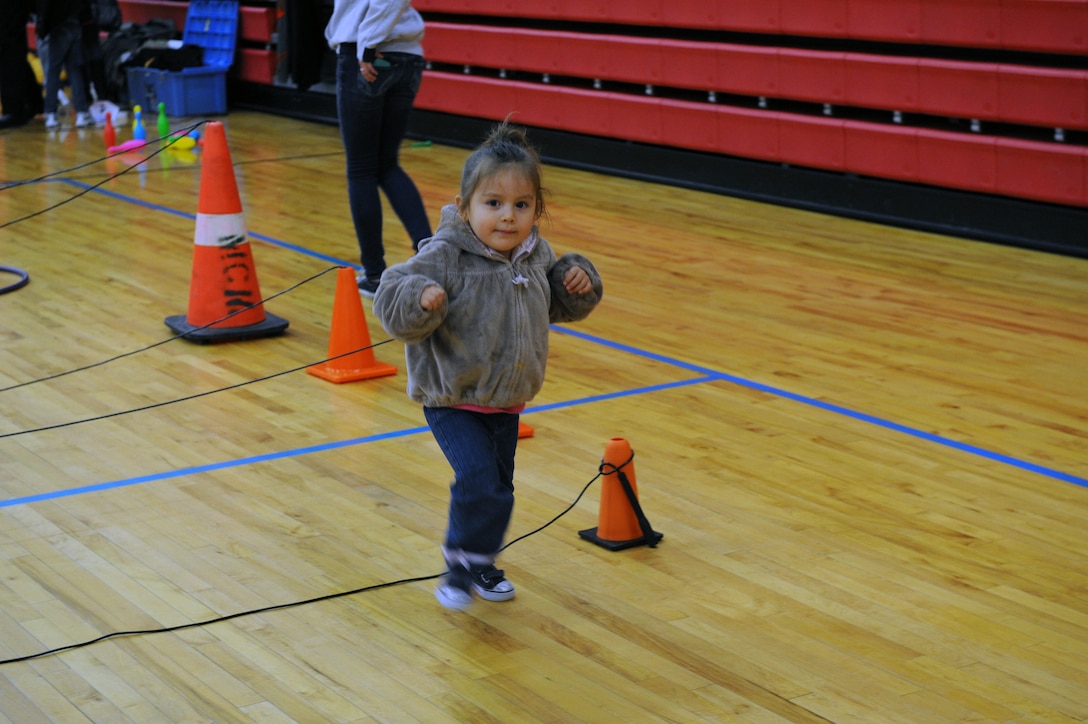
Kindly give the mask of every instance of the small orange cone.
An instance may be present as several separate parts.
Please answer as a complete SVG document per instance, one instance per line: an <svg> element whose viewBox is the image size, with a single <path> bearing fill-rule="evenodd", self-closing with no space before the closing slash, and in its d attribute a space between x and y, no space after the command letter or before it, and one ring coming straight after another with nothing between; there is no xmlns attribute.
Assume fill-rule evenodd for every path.
<svg viewBox="0 0 1088 724"><path fill-rule="evenodd" d="M255 265L247 238L244 216L222 122L208 122L205 133L206 141L202 164L188 314L168 317L164 321L171 330L191 341L208 342L252 339L282 334L288 325L288 321L264 311ZM224 321L211 325L233 312L239 312Z"/></svg>
<svg viewBox="0 0 1088 724"><path fill-rule="evenodd" d="M519 426L518 437L519 439L531 437L536 433L533 428L525 423L519 421Z"/></svg>
<svg viewBox="0 0 1088 724"><path fill-rule="evenodd" d="M307 367L307 371L311 374L336 383L349 382L396 374L397 367L376 361L353 269L349 267L341 267L338 272L328 351L328 361Z"/></svg>
<svg viewBox="0 0 1088 724"><path fill-rule="evenodd" d="M637 484L631 447L626 439L616 437L608 441L600 469L603 477L598 527L580 531L580 536L612 551L620 550L645 544L655 548L664 535L653 531L638 502Z"/></svg>

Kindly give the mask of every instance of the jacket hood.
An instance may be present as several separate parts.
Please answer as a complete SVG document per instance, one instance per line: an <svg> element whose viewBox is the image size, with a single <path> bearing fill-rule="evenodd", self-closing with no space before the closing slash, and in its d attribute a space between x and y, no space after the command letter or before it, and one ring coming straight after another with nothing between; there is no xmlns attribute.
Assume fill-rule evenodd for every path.
<svg viewBox="0 0 1088 724"><path fill-rule="evenodd" d="M482 242L453 203L442 207L439 226L434 236L419 242L420 249L432 241L442 241L469 253L491 259L505 259L504 255L492 249ZM511 261L515 261L521 256L531 254L540 239L538 227L534 225L528 237L512 250Z"/></svg>

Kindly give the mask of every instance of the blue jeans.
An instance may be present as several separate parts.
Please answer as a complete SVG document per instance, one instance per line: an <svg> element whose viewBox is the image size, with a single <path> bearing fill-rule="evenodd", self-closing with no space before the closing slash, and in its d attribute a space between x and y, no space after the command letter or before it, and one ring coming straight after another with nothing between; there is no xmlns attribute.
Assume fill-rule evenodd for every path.
<svg viewBox="0 0 1088 724"><path fill-rule="evenodd" d="M472 563L485 564L492 562L500 549L513 512L514 500L514 461L518 439L519 415L503 413L483 413L447 407L424 407L424 414L434 437L451 466L455 477L452 485L447 529L444 547L448 557L460 554Z"/></svg>
<svg viewBox="0 0 1088 724"><path fill-rule="evenodd" d="M58 105L58 92L61 87L61 74L62 68L66 70L72 95L72 105L78 113L86 113L90 105L82 69L82 27L74 17L56 25L50 31L48 37L48 55L45 73L46 84L45 88L44 111L48 114L56 114Z"/></svg>
<svg viewBox="0 0 1088 724"><path fill-rule="evenodd" d="M388 67L378 67L378 78L372 84L363 77L357 60L355 43L340 45L337 66L337 106L341 136L345 150L349 203L360 249L360 257L367 279L377 281L386 267L382 234L382 209L379 188L383 191L416 248L419 241L433 235L420 193L412 180L399 165L400 144L405 136L415 97L421 84L424 62L421 56L401 53L384 53Z"/></svg>

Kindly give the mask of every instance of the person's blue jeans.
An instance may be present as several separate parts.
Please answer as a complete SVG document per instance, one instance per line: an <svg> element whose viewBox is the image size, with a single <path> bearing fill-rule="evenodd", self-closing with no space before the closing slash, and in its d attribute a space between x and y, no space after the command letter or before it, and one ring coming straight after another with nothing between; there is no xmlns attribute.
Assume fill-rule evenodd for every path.
<svg viewBox="0 0 1088 724"><path fill-rule="evenodd" d="M500 549L511 518L514 504L514 460L518 441L519 415L503 413L483 413L447 407L424 407L424 414L434 437L451 466L455 475L451 490L448 523L444 547L448 559L453 556L475 564L491 563Z"/></svg>
<svg viewBox="0 0 1088 724"><path fill-rule="evenodd" d="M372 83L364 79L358 64L355 44L342 44L339 49L337 68L337 105L340 130L346 157L347 188L350 208L360 249L360 259L368 279L377 281L386 267L382 234L382 208L379 189L385 194L416 248L421 240L433 235L420 193L408 174L399 166L400 145L406 134L411 110L422 79L424 61L421 56L402 53L385 53L383 59L389 67L377 67L379 77Z"/></svg>
<svg viewBox="0 0 1088 724"><path fill-rule="evenodd" d="M78 21L73 18L58 24L51 29L48 36L48 66L45 70L45 88L44 111L48 114L56 114L58 105L58 93L61 87L61 69L67 70L69 83L72 94L72 105L78 113L85 113L90 109L82 69L82 30Z"/></svg>

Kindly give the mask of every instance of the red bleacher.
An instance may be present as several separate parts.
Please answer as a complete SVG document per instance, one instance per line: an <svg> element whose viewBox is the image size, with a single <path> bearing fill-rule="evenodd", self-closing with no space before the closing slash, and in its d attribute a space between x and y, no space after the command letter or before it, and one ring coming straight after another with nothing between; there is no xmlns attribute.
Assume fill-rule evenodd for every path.
<svg viewBox="0 0 1088 724"><path fill-rule="evenodd" d="M433 22L428 25L424 48L429 61L542 73L815 102L1075 129L1088 129L1088 71L993 63L945 61L921 58L682 41Z"/></svg>
<svg viewBox="0 0 1088 724"><path fill-rule="evenodd" d="M497 120L516 110L516 121L527 125L830 170L1078 206L1088 205L1084 184L1088 154L1083 147L957 132L922 129L720 105L658 99L653 97L596 91L452 73L428 72L417 100L418 108Z"/></svg>
<svg viewBox="0 0 1088 724"><path fill-rule="evenodd" d="M424 44L428 60L441 67L428 73L417 104L422 109L496 119L516 110L519 122L570 131L808 167L1079 206L1088 205L1088 150L1082 146L969 132L974 123L1013 124L1049 129L1057 137L1070 130L1088 131L1088 70L1029 64L950 60L921 55L804 49L794 47L550 30L490 24L474 15L508 12L508 8L460 0L416 0L417 8L466 16L429 24ZM1050 26L1058 52L1081 51L1079 2L953 0L948 8L934 0L781 0L777 3L696 3L679 0L652 4L646 16L668 26L682 16L686 27L771 31L784 34L894 41L898 43L964 43L977 48L1039 50L1039 32L994 32L1028 13L1044 26L1061 18L1063 33ZM648 94L656 87L819 104L827 115L732 105L563 86L554 76L646 85ZM600 9L554 0L516 13L600 23ZM893 122L906 113L962 120L962 130L906 127ZM858 121L835 117L836 107L889 112L883 122ZM926 33L938 19L951 20L959 12L970 21L938 23L943 36ZM527 82L526 73L552 76L551 83ZM521 72L507 80L494 78L496 70Z"/></svg>
<svg viewBox="0 0 1088 724"><path fill-rule="evenodd" d="M1076 206L1088 206L1088 148L1079 140L1088 130L1088 3L1082 0L543 0L413 0L428 21L424 52L435 68L428 70L416 105L421 109L498 120L515 110L518 122L552 129L752 159ZM278 56L272 45L278 16L273 0L242 0L239 50L230 78L273 84ZM139 22L166 17L183 27L188 4L183 0L120 0L124 19ZM986 52L985 60L963 60L971 53L941 52L941 48ZM560 31L540 21L566 21ZM623 26L638 26L638 33L624 34Z"/></svg>
<svg viewBox="0 0 1088 724"><path fill-rule="evenodd" d="M873 40L901 43L917 43L1077 54L1088 54L1088 4L1082 0L717 0L618 0L590 2L583 0L547 0L531 3L513 0L415 0L412 5L422 12L549 19L806 36Z"/></svg>

